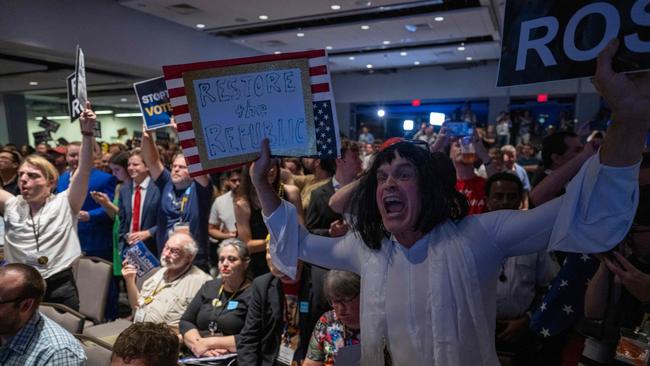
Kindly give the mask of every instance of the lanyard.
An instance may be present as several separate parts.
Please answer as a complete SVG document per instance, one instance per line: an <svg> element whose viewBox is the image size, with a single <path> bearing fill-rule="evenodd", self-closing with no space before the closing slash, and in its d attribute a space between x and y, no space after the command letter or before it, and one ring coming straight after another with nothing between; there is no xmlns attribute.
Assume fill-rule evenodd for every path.
<svg viewBox="0 0 650 366"><path fill-rule="evenodd" d="M221 316L228 305L239 292L247 287L245 284L247 280L244 278L244 282L240 285L238 289L231 294L226 303L221 302L221 298L224 290L224 284L222 283L219 290L216 298L212 300L212 305L211 320L208 327L211 336L214 336L218 331L218 321ZM222 307L219 312L215 318L215 312L218 307Z"/></svg>
<svg viewBox="0 0 650 366"><path fill-rule="evenodd" d="M189 201L189 196L191 192L191 184L185 191L181 199L180 206L180 216L181 222L183 219L183 214L188 201Z"/></svg>

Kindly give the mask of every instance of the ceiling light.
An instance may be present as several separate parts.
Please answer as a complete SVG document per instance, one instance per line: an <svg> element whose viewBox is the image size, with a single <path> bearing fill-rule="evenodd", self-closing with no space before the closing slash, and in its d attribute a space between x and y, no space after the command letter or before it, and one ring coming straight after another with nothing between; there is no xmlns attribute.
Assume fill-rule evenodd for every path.
<svg viewBox="0 0 650 366"><path fill-rule="evenodd" d="M198 23L200 24L196 24L196 27L200 29L202 29L206 27L206 25L204 24Z"/></svg>
<svg viewBox="0 0 650 366"><path fill-rule="evenodd" d="M407 52L400 52L400 56L407 56Z"/></svg>
<svg viewBox="0 0 650 366"><path fill-rule="evenodd" d="M118 113L113 116L120 118L123 117L142 117L142 113L138 112L139 113Z"/></svg>
<svg viewBox="0 0 650 366"><path fill-rule="evenodd" d="M463 46L460 46L456 49L459 51L464 51L467 49Z"/></svg>
<svg viewBox="0 0 650 366"><path fill-rule="evenodd" d="M325 48L328 50L332 50L334 48L331 46L326 46Z"/></svg>
<svg viewBox="0 0 650 366"><path fill-rule="evenodd" d="M420 62L419 61L415 61L414 64L414 65L418 66L416 65L420 65Z"/></svg>
<svg viewBox="0 0 650 366"><path fill-rule="evenodd" d="M274 54L278 55L276 54L281 54L281 51L274 51Z"/></svg>
<svg viewBox="0 0 650 366"><path fill-rule="evenodd" d="M340 10L341 8L341 6L339 5L331 5L330 9L331 8L333 10Z"/></svg>
<svg viewBox="0 0 650 366"><path fill-rule="evenodd" d="M47 116L46 118L50 120L70 120L70 117L68 116ZM34 119L37 121L41 121L43 117L38 117Z"/></svg>
<svg viewBox="0 0 650 366"><path fill-rule="evenodd" d="M386 40L382 42L384 45L389 45L391 42L387 40Z"/></svg>
<svg viewBox="0 0 650 366"><path fill-rule="evenodd" d="M306 35L304 33L300 32L295 35L298 37L303 37Z"/></svg>
<svg viewBox="0 0 650 366"><path fill-rule="evenodd" d="M378 117L384 117L386 113L385 110L380 108L380 109L377 110L377 113Z"/></svg>
<svg viewBox="0 0 650 366"><path fill-rule="evenodd" d="M440 16L438 16L433 19L437 22L439 22L444 21L444 17Z"/></svg>
<svg viewBox="0 0 650 366"><path fill-rule="evenodd" d="M39 83L35 81L30 81L29 84L31 86L35 86L39 85Z"/></svg>
<svg viewBox="0 0 650 366"><path fill-rule="evenodd" d="M123 102L127 102L127 98L121 98L120 101Z"/></svg>
<svg viewBox="0 0 650 366"><path fill-rule="evenodd" d="M258 19L259 18L261 20L268 20L268 16L266 15L259 15Z"/></svg>
<svg viewBox="0 0 650 366"><path fill-rule="evenodd" d="M353 56L348 57L349 60L355 60L355 57Z"/></svg>
<svg viewBox="0 0 650 366"><path fill-rule="evenodd" d="M99 115L103 115L112 114L115 112L111 110L98 110L94 112L96 113L94 114Z"/></svg>
<svg viewBox="0 0 650 366"><path fill-rule="evenodd" d="M361 28L363 30L368 30L370 27L367 25L362 25Z"/></svg>
<svg viewBox="0 0 650 366"><path fill-rule="evenodd" d="M367 63L366 68L371 69L373 68L373 65L372 64L368 64Z"/></svg>
<svg viewBox="0 0 650 366"><path fill-rule="evenodd" d="M467 61L471 61L474 59L470 56L469 56L467 57L466 58Z"/></svg>

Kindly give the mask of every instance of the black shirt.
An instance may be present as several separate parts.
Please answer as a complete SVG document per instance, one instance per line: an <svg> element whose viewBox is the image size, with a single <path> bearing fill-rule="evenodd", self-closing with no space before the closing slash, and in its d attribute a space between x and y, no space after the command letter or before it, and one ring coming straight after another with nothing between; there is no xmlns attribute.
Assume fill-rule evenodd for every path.
<svg viewBox="0 0 650 366"><path fill-rule="evenodd" d="M201 287L192 301L188 306L179 323L179 329L182 335L193 329L197 329L202 337L210 336L210 322L215 321L218 326L217 332L223 335L238 335L244 325L251 296L251 287L247 286L234 294L224 289L220 291L222 283L221 279L216 279L207 282Z"/></svg>

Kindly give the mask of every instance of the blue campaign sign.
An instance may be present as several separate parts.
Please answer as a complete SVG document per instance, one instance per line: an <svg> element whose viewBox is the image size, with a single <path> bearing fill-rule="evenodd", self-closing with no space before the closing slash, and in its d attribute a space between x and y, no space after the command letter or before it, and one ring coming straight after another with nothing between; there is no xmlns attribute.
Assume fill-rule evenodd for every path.
<svg viewBox="0 0 650 366"><path fill-rule="evenodd" d="M137 271L137 276L141 277L145 275L155 268L159 266L160 264L158 260L147 248L145 244L141 240L127 249L124 256L128 261L128 262L136 267Z"/></svg>
<svg viewBox="0 0 650 366"><path fill-rule="evenodd" d="M163 77L159 77L153 79L147 80L133 84L147 130L152 130L170 125L172 110L166 85Z"/></svg>

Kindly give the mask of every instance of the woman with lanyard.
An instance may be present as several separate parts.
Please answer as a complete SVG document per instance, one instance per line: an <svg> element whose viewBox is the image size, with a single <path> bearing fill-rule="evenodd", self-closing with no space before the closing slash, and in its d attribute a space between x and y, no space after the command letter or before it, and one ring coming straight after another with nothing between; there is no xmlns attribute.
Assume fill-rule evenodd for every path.
<svg viewBox="0 0 650 366"><path fill-rule="evenodd" d="M58 173L55 167L44 158L36 155L28 156L18 170L18 182L21 195L14 196L0 188L0 210L5 220L5 255L8 263L23 263L35 266L46 281L47 287L44 301L64 304L74 309L79 310L79 299L71 268L72 264L81 254L79 239L77 235L77 217L87 194L90 172L92 168L95 116L88 101L85 111L80 116L81 135L83 136L78 168L69 185L69 189L57 194L52 193L57 186Z"/></svg>
<svg viewBox="0 0 650 366"><path fill-rule="evenodd" d="M331 270L326 276L324 286L325 294L333 309L327 312L320 318L315 327L310 341L306 359L302 366L333 366L341 348L360 343L360 305L359 301L360 287L360 277L356 274L347 271Z"/></svg>
<svg viewBox="0 0 650 366"><path fill-rule="evenodd" d="M227 239L222 242L218 250L218 267L221 277L208 282L203 285L187 308L180 321L179 328L186 346L198 357L214 356L225 353L236 353L236 343L235 338L243 327L246 317L251 291L247 271L250 260L249 252L245 244L237 239Z"/></svg>

